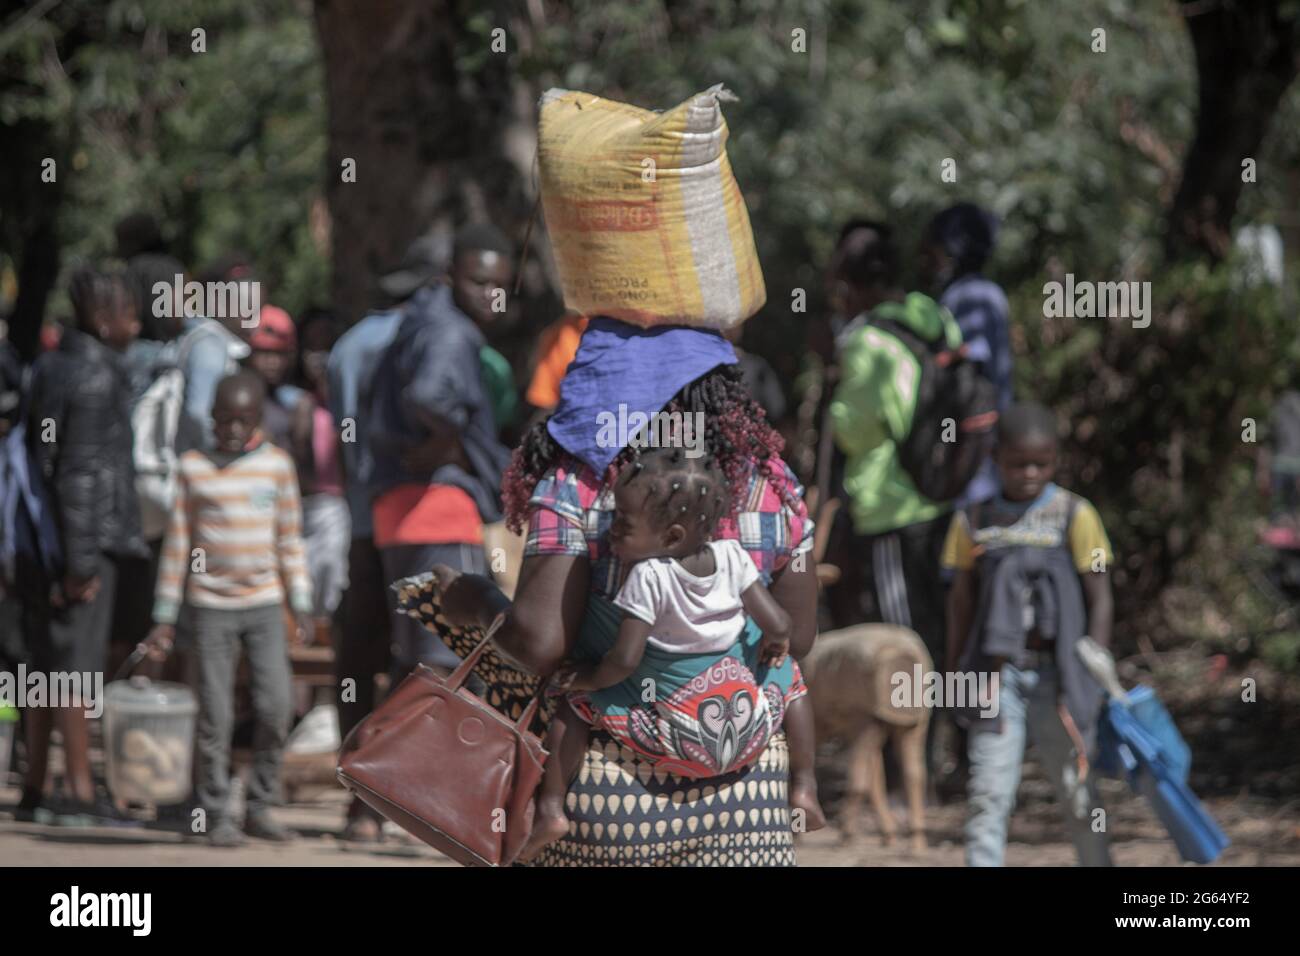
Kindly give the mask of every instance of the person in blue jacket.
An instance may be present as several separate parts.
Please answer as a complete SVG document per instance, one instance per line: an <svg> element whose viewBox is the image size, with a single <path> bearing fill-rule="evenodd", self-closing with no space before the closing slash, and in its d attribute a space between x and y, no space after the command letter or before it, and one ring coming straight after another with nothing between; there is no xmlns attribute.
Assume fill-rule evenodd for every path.
<svg viewBox="0 0 1300 956"><path fill-rule="evenodd" d="M1010 341L1009 308L1006 295L998 284L983 275L982 271L995 246L999 223L992 213L971 203L958 203L938 213L928 224L921 250L922 270L939 302L956 320L968 355L983 376L995 385L999 412L1010 406L1013 394L1013 360ZM997 491L997 470L991 459L985 461L958 502L958 506L988 498Z"/></svg>

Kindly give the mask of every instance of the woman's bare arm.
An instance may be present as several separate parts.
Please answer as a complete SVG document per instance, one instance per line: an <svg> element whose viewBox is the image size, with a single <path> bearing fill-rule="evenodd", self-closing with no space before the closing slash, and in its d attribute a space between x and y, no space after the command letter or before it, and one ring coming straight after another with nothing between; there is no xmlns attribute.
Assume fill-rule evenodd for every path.
<svg viewBox="0 0 1300 956"><path fill-rule="evenodd" d="M799 661L811 651L818 633L817 620L818 588L812 555L806 551L796 551L789 562L773 575L769 589L772 596L791 618L790 642L790 653Z"/></svg>
<svg viewBox="0 0 1300 956"><path fill-rule="evenodd" d="M744 609L755 621L763 632L764 638L777 642L784 642L788 640L792 629L792 619L760 581L756 581L741 594Z"/></svg>
<svg viewBox="0 0 1300 956"><path fill-rule="evenodd" d="M576 641L579 625L586 608L589 585L589 563L586 557L559 555L532 555L523 560L513 603L486 576L461 574L443 566L434 567L440 582L443 614L452 625L488 628L500 612L505 611L504 621L493 641L501 653L518 666L541 676L550 675L569 653Z"/></svg>

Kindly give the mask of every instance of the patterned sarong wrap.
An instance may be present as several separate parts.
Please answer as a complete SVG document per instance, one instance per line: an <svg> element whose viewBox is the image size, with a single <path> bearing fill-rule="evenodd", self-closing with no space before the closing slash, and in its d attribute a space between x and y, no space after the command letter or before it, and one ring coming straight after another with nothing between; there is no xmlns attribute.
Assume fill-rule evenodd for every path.
<svg viewBox="0 0 1300 956"><path fill-rule="evenodd" d="M761 630L749 619L739 639L725 653L676 654L648 644L636 672L620 684L594 692L569 695L572 707L585 721L608 732L614 740L654 766L687 778L705 778L740 769L761 755L772 734L781 727L786 705L807 692L796 664L790 656L779 668L768 668L757 661ZM623 612L605 598L591 596L573 656L580 660L598 660L614 645Z"/></svg>

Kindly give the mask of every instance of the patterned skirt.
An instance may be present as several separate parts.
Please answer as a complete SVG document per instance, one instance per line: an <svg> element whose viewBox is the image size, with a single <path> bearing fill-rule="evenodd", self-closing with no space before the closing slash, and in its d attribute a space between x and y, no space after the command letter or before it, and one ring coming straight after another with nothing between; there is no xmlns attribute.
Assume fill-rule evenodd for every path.
<svg viewBox="0 0 1300 956"><path fill-rule="evenodd" d="M587 754L565 800L571 827L568 836L547 848L533 863L542 866L794 866L795 860L787 796L788 756L784 735L776 733L755 761L734 772L704 779L682 777L663 770L599 730L593 731ZM430 573L396 582L399 611L418 619L462 658L482 640L481 630L452 628L440 615L436 582ZM486 685L485 700L509 717L517 718L537 690L539 678L514 668L489 646L474 670ZM554 700L546 697L540 719L545 725L553 712Z"/></svg>

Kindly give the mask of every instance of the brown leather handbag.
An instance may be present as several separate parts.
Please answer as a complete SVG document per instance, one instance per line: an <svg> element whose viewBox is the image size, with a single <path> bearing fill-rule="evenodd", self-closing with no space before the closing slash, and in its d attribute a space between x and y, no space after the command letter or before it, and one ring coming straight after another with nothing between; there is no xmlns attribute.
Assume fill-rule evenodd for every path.
<svg viewBox="0 0 1300 956"><path fill-rule="evenodd" d="M533 799L548 754L539 738L528 729L541 699L536 695L515 723L462 686L491 638L490 632L447 678L421 664L352 731L342 745L337 774L342 784L382 815L463 865L498 866L511 864L531 831L534 811Z"/></svg>

